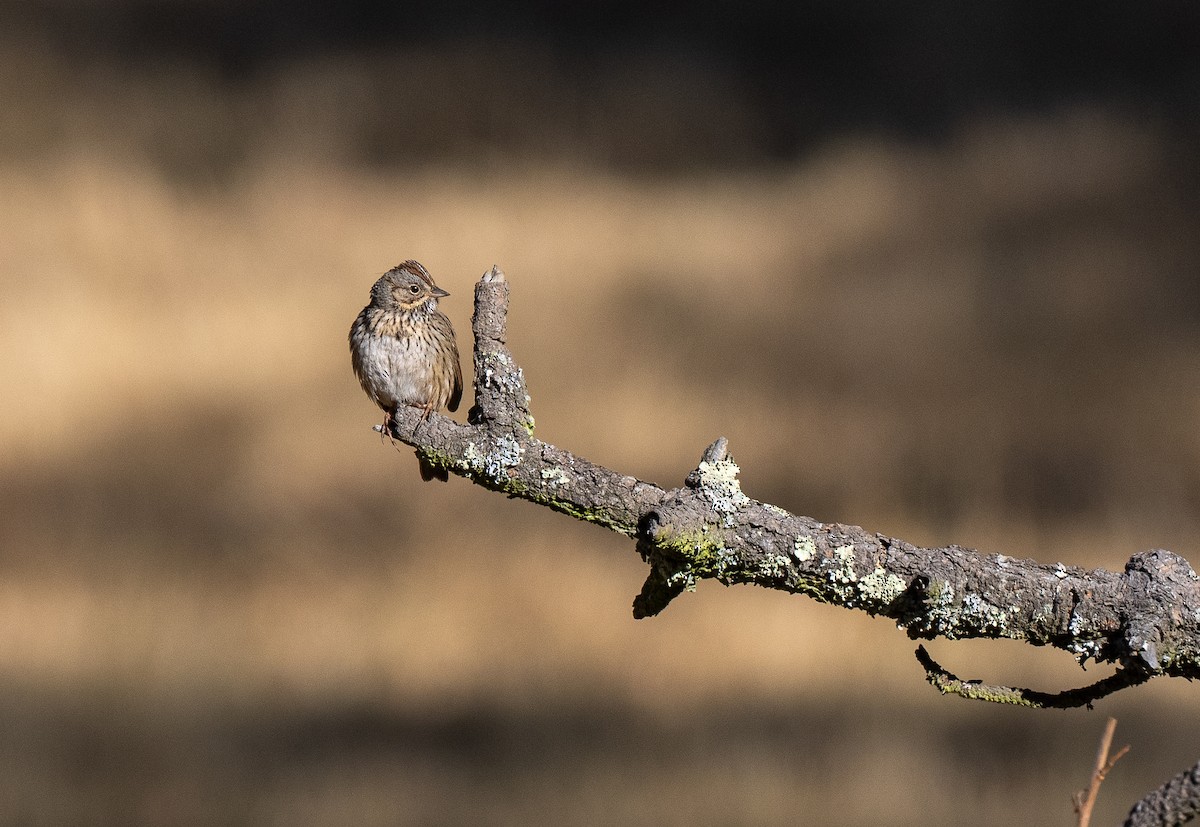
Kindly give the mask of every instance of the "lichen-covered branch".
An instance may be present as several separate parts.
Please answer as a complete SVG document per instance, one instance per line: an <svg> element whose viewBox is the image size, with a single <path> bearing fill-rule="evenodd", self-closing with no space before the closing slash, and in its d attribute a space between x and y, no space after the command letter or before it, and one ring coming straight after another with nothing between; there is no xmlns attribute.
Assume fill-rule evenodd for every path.
<svg viewBox="0 0 1200 827"><path fill-rule="evenodd" d="M510 284L495 266L477 284L473 319L475 404L465 426L435 413L422 423L419 409L401 408L392 421L392 436L414 447L429 462L490 489L526 499L631 537L650 571L634 606L635 618L653 616L703 578L728 584L753 584L892 619L914 639L1006 638L1063 649L1083 664L1088 660L1118 664L1117 673L1092 685L1054 695L960 680L918 650L930 681L943 690L972 698L1036 706L1088 705L1099 697L1160 675L1200 678L1200 580L1184 558L1165 550L1135 553L1121 572L1043 563L953 546L924 548L854 526L824 523L748 497L739 487L737 467L723 438L713 443L681 486L668 489L610 470L535 438L524 374L507 347L506 320ZM1129 825L1184 823L1154 819L1196 814L1200 769L1197 764L1141 803L1130 815Z"/></svg>
<svg viewBox="0 0 1200 827"><path fill-rule="evenodd" d="M944 694L954 694L968 699L1035 708L1053 708L1064 709L1084 706L1091 708L1094 702L1106 696L1149 680L1151 675L1140 669L1118 669L1116 673L1084 687L1053 693L1048 693L1025 688L988 684L978 680L964 680L951 673L931 658L923 646L919 646L916 653L918 660L926 672L926 680Z"/></svg>
<svg viewBox="0 0 1200 827"><path fill-rule="evenodd" d="M488 488L531 501L634 538L651 571L633 609L639 618L654 615L700 580L710 578L726 584L751 583L890 618L915 639L1005 638L1061 648L1078 659L1119 664L1121 684L1132 684L1160 674L1200 678L1200 581L1186 560L1166 550L1136 553L1121 573L1039 562L953 546L924 548L854 526L823 523L747 497L736 480L739 470L722 439L711 445L682 486L667 489L603 467L535 438L524 374L508 349L506 330L509 282L495 266L476 285L474 321L475 404L465 426L437 414L420 424L417 409L402 409L394 420L393 436L414 447L431 463Z"/></svg>
<svg viewBox="0 0 1200 827"><path fill-rule="evenodd" d="M468 415L469 424L463 425L434 413L422 424L420 409L403 408L395 415L392 436L412 446L435 467L442 467L487 488L532 501L633 537L641 516L668 496L662 488L604 468L535 438L524 376L506 345L506 315L510 288L502 271L494 266L476 285L473 320L475 404Z"/></svg>
<svg viewBox="0 0 1200 827"><path fill-rule="evenodd" d="M468 418L474 424L487 424L493 427L520 428L532 436L534 421L529 409L530 398L527 392L522 369L516 366L506 344L506 321L509 296L509 287L503 273L496 265L481 278L475 289L475 307L472 319L472 327L475 343L473 354L475 385L475 404Z"/></svg>

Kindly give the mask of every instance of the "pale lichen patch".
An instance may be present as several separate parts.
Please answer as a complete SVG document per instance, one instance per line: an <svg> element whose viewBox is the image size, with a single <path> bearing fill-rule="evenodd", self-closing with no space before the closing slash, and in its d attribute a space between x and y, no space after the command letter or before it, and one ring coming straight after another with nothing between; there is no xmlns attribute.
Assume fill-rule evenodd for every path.
<svg viewBox="0 0 1200 827"><path fill-rule="evenodd" d="M948 637L958 637L949 632L958 621L956 609L956 597L954 588L949 582L941 581L935 581L927 588L926 609L923 621L917 625L920 629L939 630Z"/></svg>
<svg viewBox="0 0 1200 827"><path fill-rule="evenodd" d="M1068 625L1068 631L1073 635L1078 635L1084 627L1086 622L1085 618L1077 611L1078 604L1072 609Z"/></svg>
<svg viewBox="0 0 1200 827"><path fill-rule="evenodd" d="M858 579L853 566L854 558L854 550L852 546L839 546L834 549L832 555L827 562L829 569L828 577L835 583L853 583Z"/></svg>
<svg viewBox="0 0 1200 827"><path fill-rule="evenodd" d="M1096 640L1073 640L1067 644L1066 649L1074 655L1082 666L1089 659L1098 661L1102 653L1103 647L1102 641Z"/></svg>
<svg viewBox="0 0 1200 827"><path fill-rule="evenodd" d="M857 588L858 577L854 567L855 555L853 546L845 545L834 548L831 555L822 561L822 565L826 570L825 577L832 587L838 602L848 607L858 606L859 596Z"/></svg>
<svg viewBox="0 0 1200 827"><path fill-rule="evenodd" d="M873 572L859 579L859 589L864 598L879 603L889 603L903 595L906 589L906 584L901 578L881 568L876 568Z"/></svg>
<svg viewBox="0 0 1200 827"><path fill-rule="evenodd" d="M509 481L508 469L515 467L519 464L524 449L514 438L503 436L496 440L494 449L488 453L484 459L483 473L497 483L505 483Z"/></svg>
<svg viewBox="0 0 1200 827"><path fill-rule="evenodd" d="M983 599L979 594L967 594L962 601L962 623L968 626L973 630L994 633L1003 636L1007 629L1010 615L1014 610L1010 608L999 607Z"/></svg>
<svg viewBox="0 0 1200 827"><path fill-rule="evenodd" d="M543 469L540 473L542 479L552 486L566 485L570 483L570 477L560 468Z"/></svg>
<svg viewBox="0 0 1200 827"><path fill-rule="evenodd" d="M766 557L760 567L762 574L771 578L786 578L791 572L790 561L786 556L775 554Z"/></svg>
<svg viewBox="0 0 1200 827"><path fill-rule="evenodd" d="M799 535L794 540L792 553L796 560L800 562L806 562L813 558L816 552L815 544L811 537Z"/></svg>
<svg viewBox="0 0 1200 827"><path fill-rule="evenodd" d="M740 469L731 459L713 462L701 461L698 467L699 484L700 490L716 512L722 515L725 527L733 526L732 515L739 509L750 503L750 498L743 493L737 478Z"/></svg>
<svg viewBox="0 0 1200 827"><path fill-rule="evenodd" d="M463 455L466 467L471 470L482 471L484 466L484 456L479 450L474 442L468 442Z"/></svg>

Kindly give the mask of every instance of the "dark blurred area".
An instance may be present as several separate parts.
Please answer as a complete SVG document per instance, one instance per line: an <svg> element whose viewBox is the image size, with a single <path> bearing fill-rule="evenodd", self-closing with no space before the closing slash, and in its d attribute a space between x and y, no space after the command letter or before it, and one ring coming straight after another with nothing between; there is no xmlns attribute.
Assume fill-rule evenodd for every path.
<svg viewBox="0 0 1200 827"><path fill-rule="evenodd" d="M794 161L815 147L848 134L943 142L970 119L1092 104L1155 120L1194 139L1200 83L1200 9L1186 2L1076 4L913 2L878 4L862 2L568 3L331 3L41 0L0 4L3 38L19 62L9 76L2 150L36 152L63 140L102 138L153 157L180 173L243 163L268 139L297 142L355 163L418 166L431 160L503 163L557 159L652 176ZM153 111L115 119L123 99L136 105L140 91L153 96ZM30 130L31 111L58 106L57 118ZM62 86L58 100L46 100L47 83Z"/></svg>
<svg viewBox="0 0 1200 827"><path fill-rule="evenodd" d="M0 385L10 393L0 426L0 824L1072 824L1070 793L1085 783L1106 712L1135 749L1107 780L1096 821L1116 822L1133 800L1198 757L1200 708L1191 687L1159 681L1087 710L1051 715L944 699L924 684L907 639L885 622L781 594L705 583L653 621L629 617L645 568L626 539L463 483L421 486L413 459L369 430L380 416L352 379L344 336L376 276L401 259L418 257L452 294L445 304L467 354L472 280L498 262L513 283L509 341L529 380L539 436L592 460L664 485L677 485L716 435L729 436L747 494L823 521L855 523L920 544L959 544L1052 562L1118 569L1133 551L1160 545L1200 562L1200 7L1190 3L450 3L62 2L0 2ZM934 657L964 676L1051 690L1094 682L1065 655L1007 643L934 642Z"/></svg>

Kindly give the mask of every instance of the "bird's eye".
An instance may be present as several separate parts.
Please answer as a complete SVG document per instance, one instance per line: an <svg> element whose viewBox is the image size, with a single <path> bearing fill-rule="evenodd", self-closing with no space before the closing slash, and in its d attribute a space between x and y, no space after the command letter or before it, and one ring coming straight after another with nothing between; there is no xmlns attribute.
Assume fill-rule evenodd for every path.
<svg viewBox="0 0 1200 827"><path fill-rule="evenodd" d="M420 289L418 285L410 285L409 291L414 295L420 292Z"/></svg>

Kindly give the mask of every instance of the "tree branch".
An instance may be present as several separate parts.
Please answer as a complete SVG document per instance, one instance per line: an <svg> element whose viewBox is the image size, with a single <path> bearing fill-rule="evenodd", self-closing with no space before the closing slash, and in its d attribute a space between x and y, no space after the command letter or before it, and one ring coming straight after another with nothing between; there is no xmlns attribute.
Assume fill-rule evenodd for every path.
<svg viewBox="0 0 1200 827"><path fill-rule="evenodd" d="M1089 660L1118 664L1115 674L1087 687L1054 694L960 680L937 664L921 646L918 657L935 687L967 697L1032 706L1078 706L1160 675L1200 678L1200 580L1185 559L1169 551L1153 550L1136 553L1121 572L1048 564L953 546L924 548L854 526L823 523L747 497L737 481L739 470L723 437L708 447L681 487L668 489L613 471L536 438L524 375L507 347L506 320L510 284L495 266L477 284L473 319L475 404L465 426L435 413L422 423L420 410L403 406L392 420L392 436L414 447L429 462L491 490L528 500L631 537L650 571L633 608L637 619L655 615L703 578L728 584L751 583L892 619L914 639L1006 638L1063 649L1083 665ZM1130 811L1128 827L1185 823L1200 810L1200 763L1168 782Z"/></svg>
<svg viewBox="0 0 1200 827"><path fill-rule="evenodd" d="M1119 673L1101 685L1110 690L1162 675L1200 678L1200 582L1188 562L1172 552L1156 549L1135 554L1120 573L1049 564L951 546L924 548L854 526L823 523L747 497L737 481L738 469L722 437L711 445L681 487L666 489L614 471L535 438L524 375L507 347L506 318L510 286L502 271L494 266L476 285L473 323L476 402L465 426L437 414L421 424L418 410L402 408L394 419L393 436L417 449L429 462L492 490L525 499L634 538L651 571L633 606L636 618L653 616L703 578L728 584L751 583L892 619L914 639L1006 638L1063 649L1083 664L1089 660L1119 664Z"/></svg>

